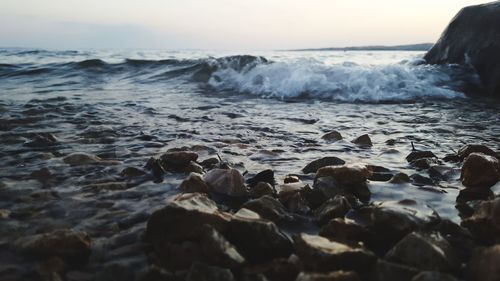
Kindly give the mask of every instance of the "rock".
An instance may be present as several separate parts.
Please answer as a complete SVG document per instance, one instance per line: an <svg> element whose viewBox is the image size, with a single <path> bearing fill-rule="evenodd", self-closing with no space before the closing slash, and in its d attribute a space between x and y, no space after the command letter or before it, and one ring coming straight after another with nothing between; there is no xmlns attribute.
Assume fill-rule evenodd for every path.
<svg viewBox="0 0 500 281"><path fill-rule="evenodd" d="M344 165L345 163L346 162L341 159L336 157L326 157L313 161L307 165L302 170L305 174L312 173L316 173L319 169L327 166L331 166Z"/></svg>
<svg viewBox="0 0 500 281"><path fill-rule="evenodd" d="M117 165L121 163L119 161L105 160L101 159L101 158L95 155L84 153L73 153L63 158L64 163L68 164L72 166L87 165Z"/></svg>
<svg viewBox="0 0 500 281"><path fill-rule="evenodd" d="M473 235L481 241L487 243L500 243L500 197L493 200L489 201L482 202L472 216L463 220L461 225L469 230Z"/></svg>
<svg viewBox="0 0 500 281"><path fill-rule="evenodd" d="M56 137L53 134L49 133L35 133L31 141L24 144L22 145L29 147L46 147L53 146L59 144Z"/></svg>
<svg viewBox="0 0 500 281"><path fill-rule="evenodd" d="M192 161L196 161L198 157L197 153L189 151L172 151L164 154L160 156L160 160L163 167L167 170L177 172L182 171L187 168Z"/></svg>
<svg viewBox="0 0 500 281"><path fill-rule="evenodd" d="M234 246L225 239L216 229L209 225L204 225L201 230L202 234L201 235L200 242L203 254L214 264L220 266L227 268L233 268L241 266L245 263L245 258L241 256Z"/></svg>
<svg viewBox="0 0 500 281"><path fill-rule="evenodd" d="M254 187L256 185L261 182L264 182L274 186L276 182L274 176L274 171L269 169L261 172L260 172L253 177L247 180L247 182L250 187Z"/></svg>
<svg viewBox="0 0 500 281"><path fill-rule="evenodd" d="M287 175L284 180L284 182L285 184L290 183L296 183L300 182L300 180L297 176L291 175Z"/></svg>
<svg viewBox="0 0 500 281"><path fill-rule="evenodd" d="M258 184L250 188L250 196L253 198L258 198L263 196L268 195L272 196L274 193L273 185L272 187L269 183L263 182L259 182Z"/></svg>
<svg viewBox="0 0 500 281"><path fill-rule="evenodd" d="M345 186L351 186L365 183L370 175L370 173L366 167L354 166L349 166L345 165L343 166L327 166L319 169L316 174L315 180L322 177L331 177L337 181L340 185Z"/></svg>
<svg viewBox="0 0 500 281"><path fill-rule="evenodd" d="M286 210L284 206L277 200L270 196L266 195L261 197L257 199L251 200L245 203L242 207L253 211L259 214L263 218L272 221L276 223L281 223L292 222L293 218Z"/></svg>
<svg viewBox="0 0 500 281"><path fill-rule="evenodd" d="M410 163L411 163L417 160L427 158L436 158L437 160L437 157L433 152L429 151L412 151L406 158L406 160Z"/></svg>
<svg viewBox="0 0 500 281"><path fill-rule="evenodd" d="M445 273L429 271L425 271L420 273L413 277L414 278L410 281L458 281L456 278L449 274Z"/></svg>
<svg viewBox="0 0 500 281"><path fill-rule="evenodd" d="M376 269L378 280L389 281L411 281L413 277L419 273L419 270L413 267L408 266L395 263L388 262L384 260L379 260L377 264Z"/></svg>
<svg viewBox="0 0 500 281"><path fill-rule="evenodd" d="M223 230L231 218L230 214L225 213L218 210L216 203L209 199L206 195L198 193L192 193L190 194L184 194L168 201L166 206L161 209L154 212L148 220L145 236L145 241L160 247L166 242L174 242L200 238L201 227L207 223L219 231Z"/></svg>
<svg viewBox="0 0 500 281"><path fill-rule="evenodd" d="M245 186L243 177L238 170L234 169L213 169L206 173L203 179L208 185L211 192L237 197L244 196L248 196L248 191Z"/></svg>
<svg viewBox="0 0 500 281"><path fill-rule="evenodd" d="M184 172L187 173L194 173L203 174L204 172L204 170L202 166L193 161L191 161L185 169L184 167Z"/></svg>
<svg viewBox="0 0 500 281"><path fill-rule="evenodd" d="M329 221L335 218L343 218L347 212L352 208L348 201L343 195L338 195L326 201L324 204L314 211L314 215L316 220L320 225L324 225Z"/></svg>
<svg viewBox="0 0 500 281"><path fill-rule="evenodd" d="M396 173L389 181L389 183L397 184L408 183L412 180L410 178L407 174L403 173Z"/></svg>
<svg viewBox="0 0 500 281"><path fill-rule="evenodd" d="M431 166L439 163L437 159L435 158L421 158L411 162L410 165L418 169L429 169Z"/></svg>
<svg viewBox="0 0 500 281"><path fill-rule="evenodd" d="M229 269L219 268L221 267L210 266L200 263L194 263L191 267L187 276L186 281L235 281L234 277L232 273Z"/></svg>
<svg viewBox="0 0 500 281"><path fill-rule="evenodd" d="M357 273L352 271L333 271L335 272L325 273L311 273L301 272L298 276L296 280L297 281L359 281L361 280Z"/></svg>
<svg viewBox="0 0 500 281"><path fill-rule="evenodd" d="M420 174L412 174L410 177L411 182L413 185L420 186L432 186L436 184L436 182L432 179L429 177L424 176Z"/></svg>
<svg viewBox="0 0 500 281"><path fill-rule="evenodd" d="M295 281L295 280L300 272L302 266L299 259L296 255L292 254L287 258L280 258L274 259L268 263L260 264L254 267L249 269L250 272L263 275L268 278L265 280L282 281Z"/></svg>
<svg viewBox="0 0 500 281"><path fill-rule="evenodd" d="M352 143L359 145L359 146L370 147L372 146L372 142L368 134L365 134L353 140Z"/></svg>
<svg viewBox="0 0 500 281"><path fill-rule="evenodd" d="M448 241L443 238L440 234L434 233L429 235L414 232L409 234L395 245L386 255L385 258L389 261L403 264L423 270L432 271L436 271L451 272L459 268L459 263L455 253Z"/></svg>
<svg viewBox="0 0 500 281"><path fill-rule="evenodd" d="M463 165L461 174L460 179L463 185L470 188L489 188L497 183L500 179L500 161L493 157L480 153L471 153L465 160Z"/></svg>
<svg viewBox="0 0 500 281"><path fill-rule="evenodd" d="M209 188L208 186L203 179L203 176L200 174L191 172L189 175L180 185L178 188L181 192L188 193L207 193L209 192Z"/></svg>
<svg viewBox="0 0 500 281"><path fill-rule="evenodd" d="M457 156L461 159L459 160L463 160L466 158L472 153L482 153L486 155L494 157L498 159L500 159L500 157L497 153L486 146L477 144L471 144L463 147L458 151Z"/></svg>
<svg viewBox="0 0 500 281"><path fill-rule="evenodd" d="M362 241L365 241L370 233L367 228L355 222L350 220L346 220L342 218L336 218L331 220L325 225L321 229L319 233L320 236L327 238L331 240L340 242L346 244L355 244Z"/></svg>
<svg viewBox="0 0 500 281"><path fill-rule="evenodd" d="M19 251L24 254L41 258L59 257L65 262L74 266L83 266L87 261L91 253L91 240L87 233L64 229L66 230L57 230L52 232L19 238L14 243L14 247Z"/></svg>
<svg viewBox="0 0 500 281"><path fill-rule="evenodd" d="M163 167L162 163L159 159L152 157L146 162L145 168L152 171L153 177L155 182L158 183L163 181L163 176L166 172L164 167Z"/></svg>
<svg viewBox="0 0 500 281"><path fill-rule="evenodd" d="M322 136L322 140L323 139L327 141L338 141L343 139L341 134L337 131L332 131Z"/></svg>
<svg viewBox="0 0 500 281"><path fill-rule="evenodd" d="M375 263L377 259L374 254L366 250L359 248L353 248L341 243L331 241L323 237L314 235L303 234L295 236L295 249L297 254L303 262L306 270L311 270L321 272L326 272L338 270L345 270L364 271Z"/></svg>
<svg viewBox="0 0 500 281"><path fill-rule="evenodd" d="M205 169L210 170L214 168L220 163L219 159L215 158L210 158L206 159L201 162L200 161L200 165L204 167Z"/></svg>
<svg viewBox="0 0 500 281"><path fill-rule="evenodd" d="M488 95L499 97L500 91L500 59L497 55L500 50L500 45L498 38L500 35L500 20L498 16L500 12L500 3L496 2L463 8L454 18L441 36L439 40L425 56L425 60L431 64L460 64L471 65L478 73Z"/></svg>
<svg viewBox="0 0 500 281"><path fill-rule="evenodd" d="M476 251L471 258L467 266L467 276L470 278L467 280L495 281L498 281L500 276L500 267L498 266L500 262L500 246L498 243L497 245Z"/></svg>
<svg viewBox="0 0 500 281"><path fill-rule="evenodd" d="M102 183L90 184L82 187L82 190L87 191L93 191L97 192L109 190L108 191L124 190L129 188L130 187L127 182L104 182L106 183Z"/></svg>
<svg viewBox="0 0 500 281"><path fill-rule="evenodd" d="M120 173L121 176L126 177L139 177L144 175L147 173L143 170L135 167L125 167Z"/></svg>
<svg viewBox="0 0 500 281"><path fill-rule="evenodd" d="M246 218L235 216L229 223L225 232L222 232L227 239L237 248L238 252L242 254L247 260L253 263L262 263L277 258L287 257L293 252L293 245L287 236L278 229L276 225L272 222L258 219Z"/></svg>
<svg viewBox="0 0 500 281"><path fill-rule="evenodd" d="M367 165L366 167L370 173L370 175L368 179L372 181L388 181L392 178L394 174L388 169L384 167L372 165Z"/></svg>

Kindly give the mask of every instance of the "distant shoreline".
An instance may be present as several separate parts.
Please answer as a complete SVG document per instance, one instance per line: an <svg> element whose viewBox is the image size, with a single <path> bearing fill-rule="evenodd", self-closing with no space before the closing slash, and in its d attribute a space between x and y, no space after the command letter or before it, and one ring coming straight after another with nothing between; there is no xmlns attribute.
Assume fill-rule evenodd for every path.
<svg viewBox="0 0 500 281"><path fill-rule="evenodd" d="M431 43L422 43L420 44L412 44L404 45L386 46L382 45L372 46L368 46L346 47L339 47L317 48L298 49L284 50L281 51L427 51L435 44Z"/></svg>

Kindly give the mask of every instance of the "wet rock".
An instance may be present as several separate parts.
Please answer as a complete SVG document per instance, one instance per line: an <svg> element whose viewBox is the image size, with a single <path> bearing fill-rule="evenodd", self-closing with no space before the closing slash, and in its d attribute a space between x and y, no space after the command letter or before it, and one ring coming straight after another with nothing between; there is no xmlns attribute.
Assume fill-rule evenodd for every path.
<svg viewBox="0 0 500 281"><path fill-rule="evenodd" d="M273 196L274 192L273 186L272 186L268 183L264 182L260 182L254 186L250 188L250 196L253 198L257 198L267 195Z"/></svg>
<svg viewBox="0 0 500 281"><path fill-rule="evenodd" d="M76 266L81 266L86 263L91 253L91 242L90 238L86 233L69 230L57 230L52 232L19 238L14 243L15 249L24 254L31 256L42 258L58 257L67 263Z"/></svg>
<svg viewBox="0 0 500 281"><path fill-rule="evenodd" d="M201 235L200 242L203 254L214 264L220 266L228 268L233 268L241 266L245 263L245 258L241 256L234 246L230 243L214 228L209 225L204 225L201 230Z"/></svg>
<svg viewBox="0 0 500 281"><path fill-rule="evenodd" d="M367 165L366 168L370 171L370 175L368 179L372 181L388 181L392 178L394 174L388 169L384 167L372 165Z"/></svg>
<svg viewBox="0 0 500 281"><path fill-rule="evenodd" d="M300 182L300 180L297 176L291 175L287 175L284 180L284 182L285 184L290 183L296 183Z"/></svg>
<svg viewBox="0 0 500 281"><path fill-rule="evenodd" d="M195 162L191 161L187 167L185 169L184 167L184 172L187 173L193 173L204 174L204 171L203 167Z"/></svg>
<svg viewBox="0 0 500 281"><path fill-rule="evenodd" d="M167 170L177 172L182 171L188 167L192 161L196 161L198 157L197 153L189 151L170 151L160 156L160 160L163 167Z"/></svg>
<svg viewBox="0 0 500 281"><path fill-rule="evenodd" d="M140 274L139 281L180 281L183 279L178 278L172 273L162 269L156 266L152 266L148 268L144 271L144 272Z"/></svg>
<svg viewBox="0 0 500 281"><path fill-rule="evenodd" d="M311 273L301 272L298 276L296 280L297 281L359 281L361 280L357 273L356 272L348 271L333 271L335 272L325 273Z"/></svg>
<svg viewBox="0 0 500 281"><path fill-rule="evenodd" d="M305 215L310 213L310 208L308 200L305 198L302 192L298 192L290 195L286 197L286 201L284 203L287 208L290 212Z"/></svg>
<svg viewBox="0 0 500 281"><path fill-rule="evenodd" d="M413 277L414 278L410 281L458 281L455 277L449 274L445 273L429 271L425 271L420 273Z"/></svg>
<svg viewBox="0 0 500 281"><path fill-rule="evenodd" d="M499 281L500 271L500 267L498 266L500 263L500 245L497 245L490 247L478 250L474 254L467 265L467 272L468 280L495 281Z"/></svg>
<svg viewBox="0 0 500 281"><path fill-rule="evenodd" d="M49 133L38 133L34 134L31 141L25 143L24 146L31 147L47 147L57 145L58 143L57 139L53 134Z"/></svg>
<svg viewBox="0 0 500 281"><path fill-rule="evenodd" d="M121 176L126 177L139 177L144 175L147 173L143 170L135 167L125 167L120 173Z"/></svg>
<svg viewBox="0 0 500 281"><path fill-rule="evenodd" d="M248 272L255 274L260 274L266 276L266 280L279 281L294 281L300 272L302 266L299 259L296 255L292 254L287 258L278 258L266 263L255 266L247 269Z"/></svg>
<svg viewBox="0 0 500 281"><path fill-rule="evenodd" d="M270 196L264 196L257 199L251 200L245 203L242 207L253 211L259 214L263 218L272 221L276 223L283 223L292 221L293 217L288 213L283 205L277 200Z"/></svg>
<svg viewBox="0 0 500 281"><path fill-rule="evenodd" d="M219 268L221 267L210 266L200 263L194 263L191 267L187 276L186 281L235 281L234 277L232 273L229 269Z"/></svg>
<svg viewBox="0 0 500 281"><path fill-rule="evenodd" d="M168 270L176 271L185 270L189 269L192 264L196 262L208 262L208 258L203 254L201 246L197 241L193 241L187 240L188 241L174 242L165 242L160 245L156 245L154 255L150 255L150 259L157 265Z"/></svg>
<svg viewBox="0 0 500 281"><path fill-rule="evenodd" d="M500 155L491 149L486 146L477 144L471 144L463 147L458 151L457 156L461 159L459 160L463 160L473 153L481 153L495 158L500 159Z"/></svg>
<svg viewBox="0 0 500 281"><path fill-rule="evenodd" d="M420 186L431 185L431 186L436 184L434 180L428 177L420 175L421 174L413 174L410 176L411 182L414 185Z"/></svg>
<svg viewBox="0 0 500 281"><path fill-rule="evenodd" d="M319 233L320 236L327 238L331 240L336 241L347 244L354 244L361 241L365 241L370 233L365 226L363 226L350 220L346 220L342 218L336 218L331 220L325 225L321 229Z"/></svg>
<svg viewBox="0 0 500 281"><path fill-rule="evenodd" d="M201 162L200 161L200 165L204 167L205 169L209 170L215 168L220 163L219 159L218 159L214 157L206 159Z"/></svg>
<svg viewBox="0 0 500 281"><path fill-rule="evenodd" d="M440 234L435 233L431 234L420 234L415 232L408 235L400 241L386 254L385 258L389 261L400 263L417 268L422 270L435 271L451 272L459 268L459 263L453 249L447 240L443 238Z"/></svg>
<svg viewBox="0 0 500 281"><path fill-rule="evenodd" d="M474 236L484 243L500 243L500 198L496 198L496 199L489 201L482 202L472 216L463 220L461 225L469 230Z"/></svg>
<svg viewBox="0 0 500 281"><path fill-rule="evenodd" d="M388 139L385 143L390 146L391 146L395 145L396 141L395 139Z"/></svg>
<svg viewBox="0 0 500 281"><path fill-rule="evenodd" d="M438 164L438 160L434 158L421 158L411 162L410 165L418 169L429 169L431 166L432 165Z"/></svg>
<svg viewBox="0 0 500 281"><path fill-rule="evenodd" d="M494 157L490 156L480 153L471 153L465 160L463 165L461 174L460 179L463 185L470 188L489 188L497 183L500 179L500 161Z"/></svg>
<svg viewBox="0 0 500 281"><path fill-rule="evenodd" d="M339 158L335 157L326 157L313 161L307 165L302 170L305 174L312 173L316 173L319 169L327 166L331 166L344 165L345 161Z"/></svg>
<svg viewBox="0 0 500 281"><path fill-rule="evenodd" d="M226 232L223 232L225 237L237 248L238 252L242 254L247 260L253 263L259 263L271 260L275 258L287 257L293 252L293 245L287 236L279 230L273 222L256 219L239 217L235 216L228 224Z"/></svg>
<svg viewBox="0 0 500 281"><path fill-rule="evenodd" d="M483 200L481 201L494 199L494 193L489 189L470 188L466 188L461 190L460 190L459 194L456 199L457 204L458 203L465 203L471 201L481 200Z"/></svg>
<svg viewBox="0 0 500 281"><path fill-rule="evenodd" d="M229 214L219 211L215 202L209 199L206 195L198 193L193 193L182 195L170 200L165 207L154 212L148 220L145 236L145 241L161 247L165 242L176 241L183 241L189 239L194 239L198 238L201 232L201 228L204 224L208 224L220 231L225 227L227 223L231 218Z"/></svg>
<svg viewBox="0 0 500 281"><path fill-rule="evenodd" d="M417 160L427 158L436 158L437 160L437 157L433 152L429 151L412 151L406 158L406 160L410 163L411 163Z"/></svg>
<svg viewBox="0 0 500 281"><path fill-rule="evenodd" d="M328 200L322 205L314 211L314 215L316 220L320 225L324 225L329 221L335 218L343 218L347 212L351 209L351 205L345 197L341 195L338 195Z"/></svg>
<svg viewBox="0 0 500 281"><path fill-rule="evenodd" d="M63 158L64 163L68 164L72 166L87 165L117 165L121 163L118 161L108 160L104 160L99 157L95 155L84 153L73 153Z"/></svg>
<svg viewBox="0 0 500 281"><path fill-rule="evenodd" d="M409 183L411 180L409 176L407 174L403 173L397 173L388 181L391 183L396 184Z"/></svg>
<svg viewBox="0 0 500 281"><path fill-rule="evenodd" d="M454 154L446 154L444 158L443 157L443 161L447 162L456 163L461 161L460 157L458 155Z"/></svg>
<svg viewBox="0 0 500 281"><path fill-rule="evenodd" d="M322 136L322 140L323 139L327 141L338 141L343 139L341 134L337 131L332 131Z"/></svg>
<svg viewBox="0 0 500 281"><path fill-rule="evenodd" d="M202 175L197 173L190 173L188 177L184 180L183 181L178 188L181 192L188 193L207 193L209 192L209 188L207 184L205 182Z"/></svg>
<svg viewBox="0 0 500 281"><path fill-rule="evenodd" d="M384 260L379 260L377 264L376 269L377 275L379 280L388 281L411 281L413 277L417 275L421 271L416 268L400 264L388 262Z"/></svg>
<svg viewBox="0 0 500 281"><path fill-rule="evenodd" d="M44 181L46 181L52 178L53 176L53 175L49 169L45 167L38 170L33 171L30 175L30 177L37 179L43 182Z"/></svg>
<svg viewBox="0 0 500 281"><path fill-rule="evenodd" d="M203 178L209 187L209 191L230 196L238 197L243 196L248 196L248 191L245 186L243 177L238 170L234 169L213 169L206 173Z"/></svg>
<svg viewBox="0 0 500 281"><path fill-rule="evenodd" d="M102 183L90 184L82 187L82 190L87 191L96 191L96 192L108 190L110 191L123 190L128 189L130 186L125 182L104 182L106 183Z"/></svg>
<svg viewBox="0 0 500 281"><path fill-rule="evenodd" d="M377 259L374 254L366 250L359 248L353 248L341 243L331 241L323 237L314 235L301 234L295 237L295 246L296 252L303 262L306 270L311 270L321 272L326 272L338 270L347 270L364 271L375 263Z"/></svg>
<svg viewBox="0 0 500 281"><path fill-rule="evenodd" d="M274 171L269 169L261 172L260 172L251 178L247 180L247 182L250 187L254 187L256 185L261 182L264 182L274 186L276 182L274 176Z"/></svg>
<svg viewBox="0 0 500 281"><path fill-rule="evenodd" d="M372 142L368 134L365 134L353 140L352 143L359 145L359 146L370 147L372 146Z"/></svg>
<svg viewBox="0 0 500 281"><path fill-rule="evenodd" d="M319 169L316 174L315 180L322 177L331 177L337 181L340 185L345 186L351 186L360 184L365 183L370 175L370 173L366 167L356 166L351 166L346 165L342 166L327 166Z"/></svg>
<svg viewBox="0 0 500 281"><path fill-rule="evenodd" d="M159 159L152 157L150 158L149 158L145 166L145 168L152 171L153 177L155 182L158 183L163 181L163 176L166 172L165 168L163 167L162 163Z"/></svg>

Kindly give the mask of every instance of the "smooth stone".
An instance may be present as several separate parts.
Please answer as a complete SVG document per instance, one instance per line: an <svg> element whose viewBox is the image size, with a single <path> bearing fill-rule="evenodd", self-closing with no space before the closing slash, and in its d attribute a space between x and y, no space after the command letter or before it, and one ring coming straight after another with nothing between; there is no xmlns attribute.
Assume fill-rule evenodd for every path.
<svg viewBox="0 0 500 281"><path fill-rule="evenodd" d="M331 240L336 241L347 244L351 244L360 242L365 241L370 233L365 226L363 226L351 220L347 220L342 218L336 218L331 220L325 225L321 229L319 233L320 236L327 238Z"/></svg>
<svg viewBox="0 0 500 281"><path fill-rule="evenodd" d="M485 201L481 203L471 217L467 218L462 221L461 225L466 228L479 240L488 243L500 243L500 197L498 197L493 200L489 201Z"/></svg>
<svg viewBox="0 0 500 281"><path fill-rule="evenodd" d="M232 268L239 267L246 262L245 258L241 256L237 250L234 245L227 241L225 237L220 234L216 229L209 225L204 225L201 230L202 232L200 242L203 254L214 264L220 266L228 268Z"/></svg>
<svg viewBox="0 0 500 281"><path fill-rule="evenodd" d="M331 132L324 134L321 138L327 141L338 141L343 139L342 135L337 131L331 131Z"/></svg>
<svg viewBox="0 0 500 281"><path fill-rule="evenodd" d="M356 144L363 147L369 147L373 146L372 142L368 134L365 134L353 140L352 143Z"/></svg>
<svg viewBox="0 0 500 281"><path fill-rule="evenodd" d="M198 154L194 152L188 151L170 151L160 156L160 160L162 165L166 170L176 171L181 171L188 167L191 161L196 161L198 158Z"/></svg>
<svg viewBox="0 0 500 281"><path fill-rule="evenodd" d="M209 188L207 184L205 182L202 175L197 173L192 173L188 174L190 175L179 185L178 189L182 192L185 193L207 193L209 192Z"/></svg>
<svg viewBox="0 0 500 281"><path fill-rule="evenodd" d="M273 196L274 192L273 186L266 182L259 182L258 184L250 188L250 196L253 198L257 198L267 195Z"/></svg>
<svg viewBox="0 0 500 281"><path fill-rule="evenodd" d="M139 177L144 175L147 173L143 170L135 167L125 167L120 173L121 176L126 177Z"/></svg>
<svg viewBox="0 0 500 281"><path fill-rule="evenodd" d="M382 182L388 181L393 177L394 173L390 172L392 171L382 166L368 165L365 167L370 171L370 175L368 179L372 181L384 181Z"/></svg>
<svg viewBox="0 0 500 281"><path fill-rule="evenodd" d="M462 169L460 179L463 185L470 188L489 188L497 183L500 179L500 161L493 157L485 154L479 153L471 153L465 160Z"/></svg>
<svg viewBox="0 0 500 281"><path fill-rule="evenodd" d="M335 179L340 185L348 186L361 184L366 182L370 174L370 173L366 167L356 166L349 166L345 165L343 166L327 166L319 169L316 174L315 180L322 177L331 177Z"/></svg>
<svg viewBox="0 0 500 281"><path fill-rule="evenodd" d="M238 197L243 196L248 196L248 191L245 186L244 179L240 172L235 169L213 169L206 173L203 178L209 187L210 191L213 192L230 196Z"/></svg>
<svg viewBox="0 0 500 281"><path fill-rule="evenodd" d="M487 248L481 249L475 252L470 259L466 269L469 280L494 281L498 281L500 274L500 244L498 244Z"/></svg>
<svg viewBox="0 0 500 281"><path fill-rule="evenodd" d="M362 272L371 267L376 262L377 258L373 253L361 248L354 248L341 243L331 241L326 238L320 236L305 234L303 233L295 237L295 249L297 254L303 262L306 270L309 270L321 272L328 272L338 270L353 270Z"/></svg>
<svg viewBox="0 0 500 281"><path fill-rule="evenodd" d="M262 182L268 183L273 186L275 185L276 181L275 182L274 171L269 169L260 172L251 178L247 180L248 185L251 187L253 187L259 183Z"/></svg>
<svg viewBox="0 0 500 281"><path fill-rule="evenodd" d="M292 175L287 175L284 179L284 184L291 183L295 183L300 182L300 181L299 177Z"/></svg>
<svg viewBox="0 0 500 281"><path fill-rule="evenodd" d="M413 267L408 266L400 264L390 262L383 260L379 260L377 264L376 269L378 280L389 281L411 281L413 277L417 275L420 270Z"/></svg>
<svg viewBox="0 0 500 281"><path fill-rule="evenodd" d="M494 157L498 159L500 159L500 155L491 149L484 145L476 144L470 144L463 147L458 151L457 156L461 159L459 160L463 160L473 153L482 153L486 155Z"/></svg>
<svg viewBox="0 0 500 281"><path fill-rule="evenodd" d="M185 169L184 167L184 172L187 173L194 173L203 174L204 172L204 168L200 165L193 161L191 161Z"/></svg>
<svg viewBox="0 0 500 281"><path fill-rule="evenodd" d="M302 169L302 170L305 174L312 173L316 173L319 169L327 166L331 166L344 165L345 161L337 157L324 157L322 158L311 162Z"/></svg>
<svg viewBox="0 0 500 281"><path fill-rule="evenodd" d="M361 281L361 280L357 273L352 271L333 271L335 272L323 273L318 273L302 272L300 273L295 281Z"/></svg>
<svg viewBox="0 0 500 281"><path fill-rule="evenodd" d="M403 173L396 173L389 181L389 183L398 184L410 183L411 181L410 177L407 174Z"/></svg>
<svg viewBox="0 0 500 281"><path fill-rule="evenodd" d="M257 199L251 200L245 203L242 207L253 211L259 214L263 218L272 221L276 223L281 223L290 222L294 219L287 211L280 201L277 200L270 196L266 195L261 197Z"/></svg>
<svg viewBox="0 0 500 281"><path fill-rule="evenodd" d="M347 212L352 208L349 202L343 195L338 195L328 200L322 205L314 211L314 216L319 225L324 225L329 221L335 218L343 218Z"/></svg>
<svg viewBox="0 0 500 281"><path fill-rule="evenodd" d="M429 151L412 151L407 157L406 155L406 160L410 163L411 163L417 160L427 158L436 158L437 160L437 157L433 152Z"/></svg>
<svg viewBox="0 0 500 281"><path fill-rule="evenodd" d="M220 162L218 158L213 157L204 160L200 162L200 165L204 167L205 169L209 170L215 168Z"/></svg>

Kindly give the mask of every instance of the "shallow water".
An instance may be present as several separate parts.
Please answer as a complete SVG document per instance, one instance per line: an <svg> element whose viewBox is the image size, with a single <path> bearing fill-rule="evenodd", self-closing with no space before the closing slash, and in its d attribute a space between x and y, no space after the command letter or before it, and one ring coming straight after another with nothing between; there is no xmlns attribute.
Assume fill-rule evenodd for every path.
<svg viewBox="0 0 500 281"><path fill-rule="evenodd" d="M197 150L201 160L217 155L252 174L271 167L281 183L286 174L299 174L307 184L313 180L300 171L309 162L324 156L336 156L352 164L368 164L386 167L392 171L429 177L429 171L411 168L405 158L411 151L411 141L419 149L433 151L440 159L468 143L481 143L500 151L500 104L494 101L466 98L460 90L464 83L457 76L474 82L475 75L464 75L463 69L454 66L436 67L421 65L416 62L422 54L417 52L281 52L257 53L273 63L254 57L219 58L233 54L217 52L115 51L80 51L64 52L9 49L0 51L0 209L10 211L10 219L0 219L0 245L5 246L19 236L64 227L86 230L93 237L95 252L91 266L116 261L111 252L140 238L149 213L161 207L165 198L175 193L175 188L186 175L170 174L162 183L130 181L128 189L97 191L88 188L89 184L126 181L118 175L126 167L143 167L148 159L171 148L187 146ZM460 222L455 202L462 185L458 180L460 171L458 164L440 162L436 164L447 172L448 178L429 183L396 185L383 182L370 182L371 202L410 199L431 206L440 216ZM68 166L61 159L72 152L85 152L121 162L113 166ZM48 147L26 146L36 133L52 133L58 140L57 145ZM374 147L362 148L349 142L362 134L370 134ZM337 142L322 141L321 136L332 130L338 130L345 139ZM52 175L38 178L30 173L47 167ZM391 139L396 141L392 146L385 142ZM137 263L145 262L139 257Z"/></svg>

